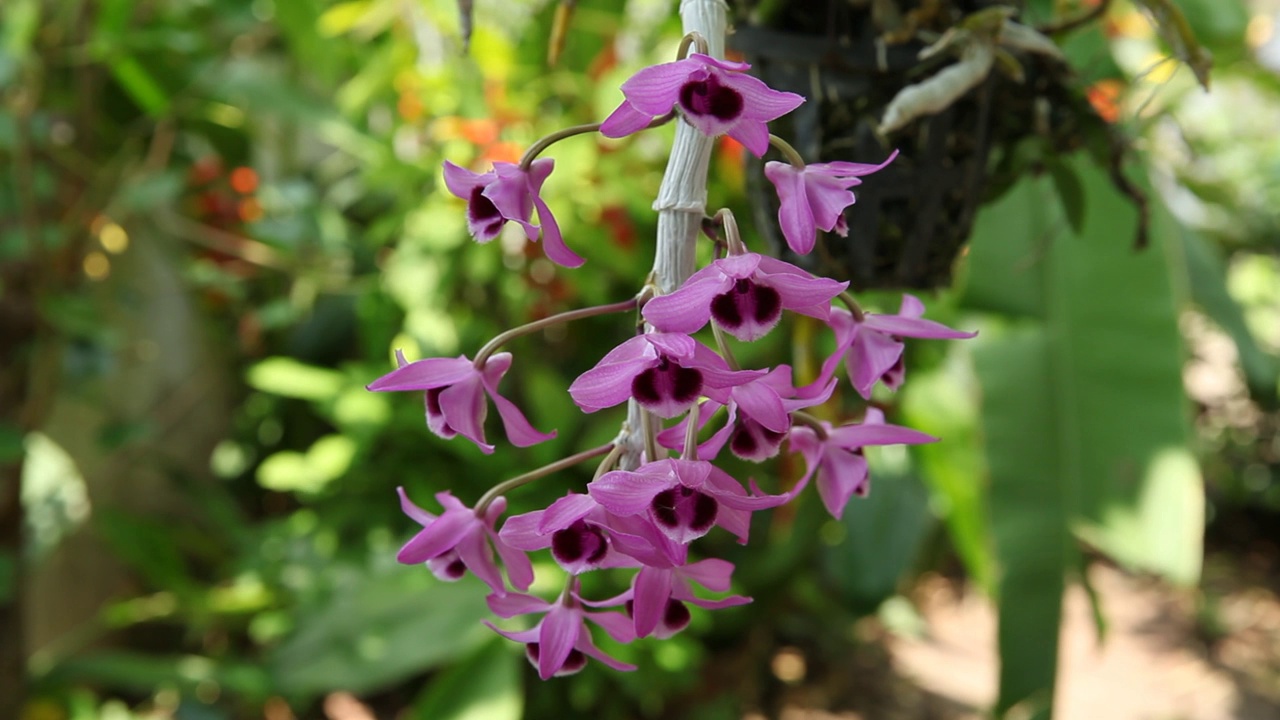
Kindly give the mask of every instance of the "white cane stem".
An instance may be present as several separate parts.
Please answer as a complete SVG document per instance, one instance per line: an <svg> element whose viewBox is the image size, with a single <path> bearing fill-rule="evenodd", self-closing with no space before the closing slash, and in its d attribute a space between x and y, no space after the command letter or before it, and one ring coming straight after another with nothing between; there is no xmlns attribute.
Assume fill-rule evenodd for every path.
<svg viewBox="0 0 1280 720"><path fill-rule="evenodd" d="M653 205L658 214L656 250L652 275L658 294L668 294L678 288L694 271L696 242L705 213L707 174L714 141L685 122L677 122L674 141L658 196ZM680 6L683 31L700 33L708 41L709 55L716 58L724 58L724 41L727 24L727 4L722 0L682 0ZM632 399L628 409L628 422L631 432L624 444L626 449L620 465L625 469L638 467L643 444L643 421L638 405Z"/></svg>

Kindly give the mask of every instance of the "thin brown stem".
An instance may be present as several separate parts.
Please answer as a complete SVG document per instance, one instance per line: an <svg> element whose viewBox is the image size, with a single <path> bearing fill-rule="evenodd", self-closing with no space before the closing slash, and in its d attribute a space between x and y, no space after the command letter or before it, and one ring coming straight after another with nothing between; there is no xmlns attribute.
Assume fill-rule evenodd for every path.
<svg viewBox="0 0 1280 720"><path fill-rule="evenodd" d="M705 36L695 31L687 34L682 38L677 54L677 60L682 60L688 57L690 47L694 47L698 53L705 55L709 54L709 46Z"/></svg>
<svg viewBox="0 0 1280 720"><path fill-rule="evenodd" d="M849 292L843 291L837 297L849 310L856 322L863 322L865 318L865 313L860 306Z"/></svg>
<svg viewBox="0 0 1280 720"><path fill-rule="evenodd" d="M791 165L799 169L806 168L806 163L795 148L777 135L769 134L769 143L783 155Z"/></svg>
<svg viewBox="0 0 1280 720"><path fill-rule="evenodd" d="M474 511L477 516L483 516L494 500L511 490L596 457L607 454L613 450L614 444L610 443L605 445L575 454L537 469L517 476L496 485L484 494L477 503Z"/></svg>
<svg viewBox="0 0 1280 720"><path fill-rule="evenodd" d="M491 355L508 342L516 338L556 325L594 316L622 312L635 309L641 305L646 293L641 294L622 302L607 305L583 308L558 314L522 325L504 332L496 336L483 346L477 354L473 364L478 369L483 367Z"/></svg>

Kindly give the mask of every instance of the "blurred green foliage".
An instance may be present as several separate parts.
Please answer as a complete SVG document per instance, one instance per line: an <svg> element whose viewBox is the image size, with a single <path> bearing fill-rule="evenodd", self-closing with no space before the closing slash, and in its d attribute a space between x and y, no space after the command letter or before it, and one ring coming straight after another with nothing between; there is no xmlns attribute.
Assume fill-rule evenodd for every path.
<svg viewBox="0 0 1280 720"><path fill-rule="evenodd" d="M652 211L671 128L622 142L575 137L550 151L558 166L544 190L570 245L591 263L576 274L550 264L536 245L469 242L459 201L441 191L439 164L513 160L535 138L566 125L598 120L619 101L618 84L638 67L671 56L680 26L669 2L580 0L558 65L545 64L555 6L514 0L479 4L470 53L462 53L453 0L169 0L165 2L8 0L0 11L0 158L0 262L34 258L50 278L38 300L59 395L107 404L106 419L77 430L127 466L185 422L214 438L206 463L157 462L180 498L164 511L110 496L95 472L50 471L49 502L87 492L92 516L52 513L64 533L88 533L130 572L99 612L32 652L29 718L162 717L201 719L316 717L330 692L354 692L390 718L739 717L744 706L777 703L781 685L769 666L778 647L801 647L817 666L840 666L861 616L904 612L913 579L925 572L962 572L1000 604L1001 710L1048 708L1054 683L1061 590L1097 555L1192 586L1198 579L1205 514L1280 513L1277 426L1280 145L1255 118L1280 106L1275 70L1254 62L1245 3L1181 3L1218 65L1213 96L1202 96L1190 76L1141 70L1169 49L1129 5L1067 41L1090 82L1120 72L1133 80L1118 100L1120 132L1142 139L1147 152L1126 171L1152 193L1152 248L1131 251L1135 211L1092 158L1032 157L1020 180L980 214L957 291L931 300L931 318L983 330L977 342L910 345L908 382L900 397L878 396L893 418L944 438L938 445L870 452L876 490L835 523L812 500L759 519L749 548L710 536L709 550L738 564L737 588L756 603L695 618L675 639L605 649L641 666L634 675L589 668L570 681L534 682L519 650L482 627L484 589L470 578L452 586L394 562L395 550L417 527L399 512L396 486L421 502L444 488L471 502L495 482L613 438L614 421L578 413L563 388L625 335L625 324L599 317L513 343L516 365L502 386L555 441L485 456L468 443L439 441L426 431L419 397L367 394L364 385L393 367L392 348L412 358L470 353L502 329L553 313L631 296L651 266ZM127 318L141 313L126 259L146 248L175 271L194 308L188 334L217 359L217 400L175 420L150 411L132 415L104 401L133 349ZM1184 386L1183 371L1213 337L1229 337L1244 379L1224 393ZM728 149L713 162L709 204L750 217L739 160ZM827 340L803 319L742 355L762 363ZM512 497L516 512L536 508L590 478L578 468ZM774 483L798 476L794 460L746 473ZM0 456L17 456L23 434L0 427ZM27 436L28 470L48 459ZM617 590L617 577L590 577L600 594ZM12 562L0 556L0 592L9 589ZM149 349L162 364L173 346ZM1057 8L1031 3L1043 20ZM856 407L842 396L832 413ZM892 309L897 297L867 300Z"/></svg>

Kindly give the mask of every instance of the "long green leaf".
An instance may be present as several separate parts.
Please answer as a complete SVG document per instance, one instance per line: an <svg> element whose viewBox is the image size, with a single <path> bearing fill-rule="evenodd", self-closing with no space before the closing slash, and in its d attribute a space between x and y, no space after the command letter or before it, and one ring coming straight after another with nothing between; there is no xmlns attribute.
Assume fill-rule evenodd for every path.
<svg viewBox="0 0 1280 720"><path fill-rule="evenodd" d="M1026 180L980 217L971 251L966 304L1019 322L1012 330L983 342L975 356L984 396L983 419L991 478L992 527L1003 575L1000 582L1002 682L999 711L1030 701L1033 709L1051 707L1062 576L1077 560L1070 531L1131 567L1156 572L1178 583L1194 583L1200 571L1203 503L1199 470L1189 450L1188 410L1181 387L1182 349L1176 321L1185 288L1180 253L1165 216L1158 216L1153 248L1138 254L1129 249L1136 211L1112 189L1103 171L1083 162L1072 163L1084 189L1083 231L1074 233L1049 179Z"/></svg>

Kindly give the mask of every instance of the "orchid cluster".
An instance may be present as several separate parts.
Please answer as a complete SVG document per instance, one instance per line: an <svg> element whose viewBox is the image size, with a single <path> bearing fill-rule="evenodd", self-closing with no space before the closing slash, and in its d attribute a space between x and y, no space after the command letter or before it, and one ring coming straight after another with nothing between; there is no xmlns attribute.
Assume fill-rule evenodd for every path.
<svg viewBox="0 0 1280 720"><path fill-rule="evenodd" d="M408 362L397 352L399 367L368 386L373 390L424 392L426 427L441 438L465 437L486 453L495 452L483 430L490 400L495 405L510 442L523 448L556 436L534 428L516 405L499 393L499 384L512 365L512 354L496 351L507 341L550 325L605 313L639 313L638 334L626 339L567 388L572 401L587 414L634 402L639 408L640 428L623 421L617 440L498 484L470 507L446 491L435 496L443 511L438 515L416 506L401 489L402 509L423 528L399 551L399 562L425 565L441 579L456 580L471 571L490 588L489 607L498 617L539 616L529 630L494 630L523 645L542 679L577 672L591 658L622 671L633 667L603 653L592 641L591 624L621 643L648 636L669 637L690 623L690 604L713 609L751 602L744 596L705 597L728 592L733 565L719 558L691 559L690 545L718 526L746 544L752 513L788 503L812 482L829 513L838 519L853 496L868 493L867 446L934 442L926 433L885 423L883 413L871 406L862 421L835 425L806 412L832 398L842 366L852 387L868 401L877 383L894 390L903 382L903 338L964 338L973 336L923 318L923 304L908 295L896 315L863 312L842 283L747 249L730 212L722 211L703 222L715 242L715 259L667 295L648 284L633 298L615 304L563 313L502 333L473 358L433 358ZM790 162L767 162L764 172L780 196L779 222L790 248L801 255L814 249L817 230L847 234L843 213L855 200L852 188L884 166L841 162L807 164L765 125L803 103L802 96L774 90L745 73L749 65L684 51L680 60L643 69L621 85L626 100L600 124L571 128L534 145L519 164L499 162L482 174L446 162L443 176L450 192L466 201L469 232L480 243L494 239L510 221L531 241L541 240L548 258L564 267L579 267L585 260L568 247L540 190L554 163L536 156L556 140L589 131L620 138L677 118L710 137L729 135L759 158L774 145ZM761 339L778 325L785 310L809 317L831 328L835 348L811 382L797 385L791 366L744 370L737 365L726 336L745 343ZM506 492L598 457L598 469L584 489L569 492L544 509L505 518ZM724 453L759 463L777 455L784 446L803 457L807 470L791 488L773 495L733 477L714 463ZM546 549L568 576L560 597L549 601L528 593L535 574L528 554ZM629 589L610 599L583 598L579 576L605 567L634 570ZM693 337L709 325L715 348Z"/></svg>

